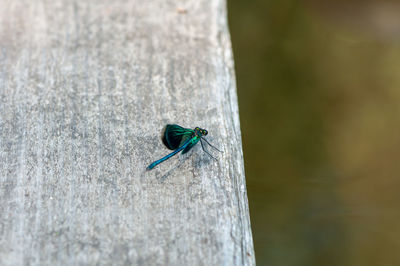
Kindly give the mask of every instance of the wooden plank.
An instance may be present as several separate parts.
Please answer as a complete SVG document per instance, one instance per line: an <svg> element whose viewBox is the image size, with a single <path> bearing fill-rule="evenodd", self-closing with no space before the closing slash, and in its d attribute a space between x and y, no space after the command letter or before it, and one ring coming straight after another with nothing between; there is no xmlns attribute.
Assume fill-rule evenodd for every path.
<svg viewBox="0 0 400 266"><path fill-rule="evenodd" d="M134 1L116 0L112 1L24 0L1 1L0 18L0 265L228 265L255 265L246 191L237 100L229 33L226 18L226 3L222 0L194 0L180 1L164 0ZM200 126L209 130L208 140L224 151L215 162L197 146L186 156L177 156L149 171L144 170L148 164L168 153L160 139L161 130L166 123L177 123L186 127Z"/></svg>

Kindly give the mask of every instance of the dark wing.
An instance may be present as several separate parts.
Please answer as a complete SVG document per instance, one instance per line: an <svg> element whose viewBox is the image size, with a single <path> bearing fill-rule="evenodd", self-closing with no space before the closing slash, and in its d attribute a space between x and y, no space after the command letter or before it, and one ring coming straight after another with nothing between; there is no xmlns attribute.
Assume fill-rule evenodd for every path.
<svg viewBox="0 0 400 266"><path fill-rule="evenodd" d="M190 142L182 152L182 154L184 154L191 150L195 145L199 142L200 138L194 138L194 140L193 138L191 142L190 140Z"/></svg>
<svg viewBox="0 0 400 266"><path fill-rule="evenodd" d="M194 130L181 127L181 126L174 124L168 124L165 128L163 133L162 140L165 146L169 149L174 150L178 148L189 138L191 138L194 133Z"/></svg>

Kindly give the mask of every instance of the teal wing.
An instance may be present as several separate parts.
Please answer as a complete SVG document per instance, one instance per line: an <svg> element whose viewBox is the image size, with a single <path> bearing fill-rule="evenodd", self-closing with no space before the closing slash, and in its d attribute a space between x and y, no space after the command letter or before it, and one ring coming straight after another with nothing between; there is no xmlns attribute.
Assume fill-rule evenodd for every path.
<svg viewBox="0 0 400 266"><path fill-rule="evenodd" d="M162 140L165 146L169 149L174 150L178 148L187 140L193 136L194 132L194 130L186 128L181 127L181 126L174 124L168 124L165 128L163 133Z"/></svg>

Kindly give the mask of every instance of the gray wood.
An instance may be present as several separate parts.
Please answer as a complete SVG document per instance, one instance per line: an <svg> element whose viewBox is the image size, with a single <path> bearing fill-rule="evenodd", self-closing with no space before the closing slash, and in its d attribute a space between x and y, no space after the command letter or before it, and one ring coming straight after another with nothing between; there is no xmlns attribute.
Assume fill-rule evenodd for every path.
<svg viewBox="0 0 400 266"><path fill-rule="evenodd" d="M0 265L251 265L255 263L246 191L234 70L224 0L73 1L65 0L0 0ZM176 156L150 171L144 170L148 164L169 153L160 140L161 130L166 123L177 123L187 127L199 126L209 130L208 140L224 151L214 161L197 146L186 156Z"/></svg>

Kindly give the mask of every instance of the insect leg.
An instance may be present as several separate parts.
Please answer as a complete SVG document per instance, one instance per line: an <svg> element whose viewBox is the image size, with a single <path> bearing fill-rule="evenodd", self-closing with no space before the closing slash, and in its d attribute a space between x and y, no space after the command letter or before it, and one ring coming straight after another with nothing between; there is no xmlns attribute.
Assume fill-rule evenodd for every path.
<svg viewBox="0 0 400 266"><path fill-rule="evenodd" d="M205 141L206 141L207 144L216 150L220 152L223 152L221 151L217 148L212 145L204 138L201 138Z"/></svg>
<svg viewBox="0 0 400 266"><path fill-rule="evenodd" d="M203 139L200 139L200 141L203 151L215 160L218 160L213 156L205 149L202 141L201 140Z"/></svg>

